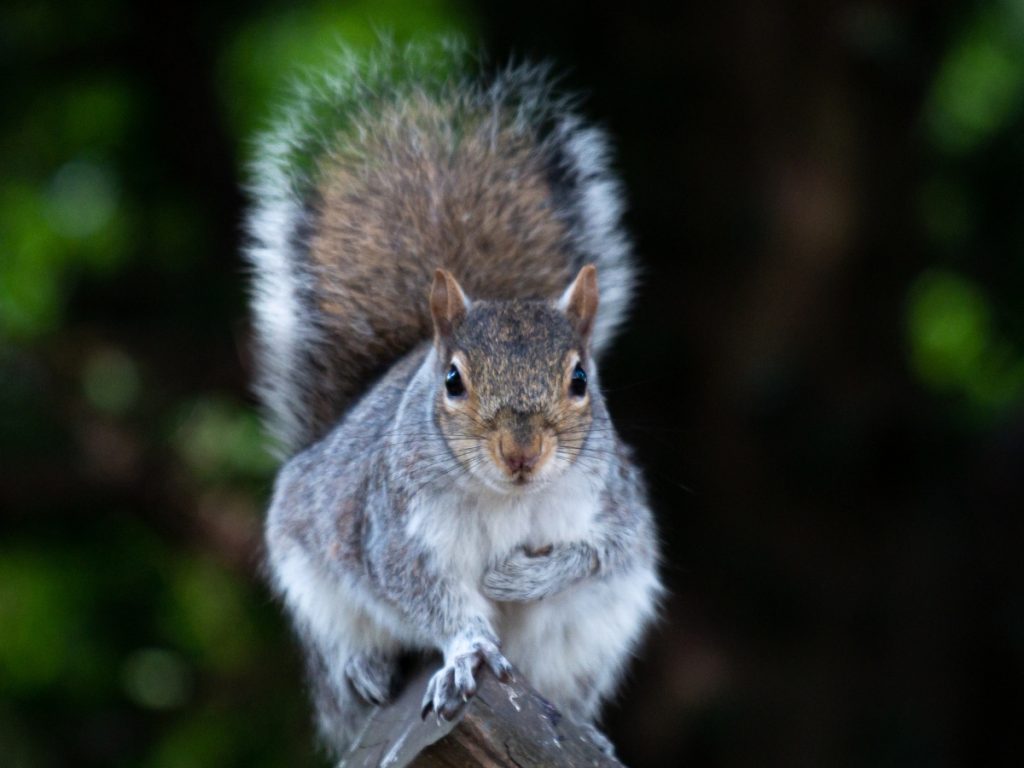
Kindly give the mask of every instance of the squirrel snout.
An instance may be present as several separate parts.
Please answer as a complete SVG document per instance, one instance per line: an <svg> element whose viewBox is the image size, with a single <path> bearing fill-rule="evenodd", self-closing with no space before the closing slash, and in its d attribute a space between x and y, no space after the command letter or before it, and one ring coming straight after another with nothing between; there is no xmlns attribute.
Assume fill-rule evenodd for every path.
<svg viewBox="0 0 1024 768"><path fill-rule="evenodd" d="M517 475L529 474L537 467L542 451L542 439L540 435L533 437L529 444L523 444L509 434L505 433L500 436L498 443L498 452L508 472Z"/></svg>

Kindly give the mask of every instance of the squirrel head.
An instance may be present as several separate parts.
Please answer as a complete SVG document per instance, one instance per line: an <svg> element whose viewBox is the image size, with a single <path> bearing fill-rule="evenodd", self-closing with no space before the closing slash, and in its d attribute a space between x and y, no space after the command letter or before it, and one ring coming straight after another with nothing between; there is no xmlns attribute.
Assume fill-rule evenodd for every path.
<svg viewBox="0 0 1024 768"><path fill-rule="evenodd" d="M437 269L430 297L437 355L435 408L441 431L457 461L489 487L508 493L536 489L569 468L581 453L591 425L593 399L600 396L591 385L595 375L589 347L598 304L596 267L585 265L557 303L542 300L470 301L450 272Z"/></svg>

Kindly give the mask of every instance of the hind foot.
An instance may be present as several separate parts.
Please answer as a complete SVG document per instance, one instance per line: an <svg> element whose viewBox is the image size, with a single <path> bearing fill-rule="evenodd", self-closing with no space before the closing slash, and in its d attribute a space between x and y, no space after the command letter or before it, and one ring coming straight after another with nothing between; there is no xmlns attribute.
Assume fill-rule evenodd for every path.
<svg viewBox="0 0 1024 768"><path fill-rule="evenodd" d="M349 659L345 667L345 674L353 688L361 698L373 705L382 706L390 701L397 670L397 662L395 658L382 652L357 653Z"/></svg>

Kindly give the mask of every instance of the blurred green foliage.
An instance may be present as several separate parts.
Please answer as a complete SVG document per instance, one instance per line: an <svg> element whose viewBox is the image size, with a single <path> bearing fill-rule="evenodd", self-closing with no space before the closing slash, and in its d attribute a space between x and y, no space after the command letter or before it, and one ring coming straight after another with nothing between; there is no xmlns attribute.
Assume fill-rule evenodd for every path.
<svg viewBox="0 0 1024 768"><path fill-rule="evenodd" d="M995 3L979 5L977 11L964 27L942 63L937 75L926 114L929 136L933 144L945 152L961 154L973 151L1008 125L1024 105L1024 70L1020 67L1024 56L1024 5L1017 0L1001 0Z"/></svg>
<svg viewBox="0 0 1024 768"><path fill-rule="evenodd" d="M1001 412L1019 403L1024 395L1024 357L1014 345L996 334L990 302L980 288L955 273L943 271L924 274L915 284L911 293L909 323L913 367L924 383L940 392L948 392L964 396L970 405L982 410L986 416Z"/></svg>
<svg viewBox="0 0 1024 768"><path fill-rule="evenodd" d="M17 123L5 122L0 162L7 171L0 183L0 248L6 256L0 263L0 338L27 339L57 328L61 319L65 293L65 275L83 272L107 273L124 260L133 222L126 209L120 178L111 160L133 126L133 100L131 90L122 82L99 76L80 82L61 83L43 97L32 99Z"/></svg>
<svg viewBox="0 0 1024 768"><path fill-rule="evenodd" d="M1002 0L972 7L938 67L923 114L925 134L934 167L932 178L922 186L919 209L923 228L943 262L921 274L908 291L908 334L911 368L924 385L940 395L952 397L961 403L963 412L980 425L1018 409L1024 400L1024 327L1000 327L1009 318L995 311L994 305L1014 307L1012 291L1024 283L1024 251L1019 232L1004 230L1019 223L986 220L975 181L978 171L997 156L1019 168L1024 157L1018 141L1008 148L998 142L1017 133L1024 111L1024 4L1018 0ZM995 285L1011 289L1011 296L994 297L967 272L972 249L998 247L1003 253L986 254L986 261L996 261ZM995 230L979 232L977 228L995 225Z"/></svg>

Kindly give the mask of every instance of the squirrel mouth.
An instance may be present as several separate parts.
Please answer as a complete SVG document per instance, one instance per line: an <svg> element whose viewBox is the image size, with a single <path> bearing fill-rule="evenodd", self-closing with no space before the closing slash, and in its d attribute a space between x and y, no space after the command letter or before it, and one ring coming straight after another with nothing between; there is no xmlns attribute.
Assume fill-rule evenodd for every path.
<svg viewBox="0 0 1024 768"><path fill-rule="evenodd" d="M530 491L536 489L546 486L550 478L546 472L540 471L540 467L529 470L523 470L516 472L506 473L506 481L507 485L516 490Z"/></svg>

